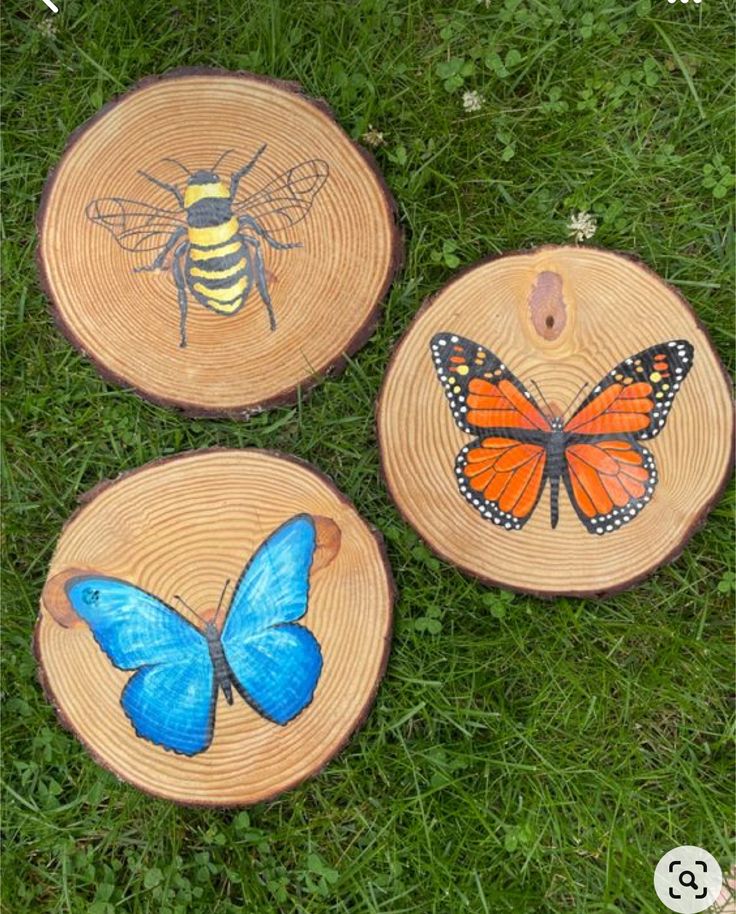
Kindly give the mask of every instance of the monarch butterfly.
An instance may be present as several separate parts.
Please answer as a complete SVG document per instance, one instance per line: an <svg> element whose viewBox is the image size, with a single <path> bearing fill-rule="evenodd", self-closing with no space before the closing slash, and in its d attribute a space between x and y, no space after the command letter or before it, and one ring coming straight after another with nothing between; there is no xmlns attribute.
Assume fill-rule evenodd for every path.
<svg viewBox="0 0 736 914"><path fill-rule="evenodd" d="M211 168L192 172L176 159L165 159L182 169L189 176L183 193L178 187L141 171L142 176L174 197L177 205L173 210L119 197L95 199L87 205L86 214L90 221L107 229L125 251L157 253L151 264L135 267L135 273L163 268L168 255L172 254L171 267L177 289L180 314L180 347L187 347L186 326L189 293L206 308L225 315L235 314L245 305L254 283L267 310L271 331L276 325L263 258L262 241L275 249L284 250L302 246L297 242L289 243L276 240L269 234L293 226L306 217L316 196L330 175L327 161L316 159L302 162L285 171L254 193L242 199L237 197L241 180L248 175L267 148L264 143L249 161L232 174L227 184L218 176L217 169L232 149L222 154Z"/></svg>
<svg viewBox="0 0 736 914"><path fill-rule="evenodd" d="M476 439L459 451L454 468L461 493L480 514L506 530L520 530L530 519L545 487L550 481L551 527L556 528L559 518L559 491L561 478L573 507L588 532L602 536L630 523L652 498L658 479L654 456L639 442L656 437L663 429L676 395L692 366L694 347L684 339L662 342L626 359L608 372L580 404L570 418L555 415L539 390L547 411L543 413L528 390L491 350L465 338L448 333L435 334L429 348L457 426Z"/></svg>

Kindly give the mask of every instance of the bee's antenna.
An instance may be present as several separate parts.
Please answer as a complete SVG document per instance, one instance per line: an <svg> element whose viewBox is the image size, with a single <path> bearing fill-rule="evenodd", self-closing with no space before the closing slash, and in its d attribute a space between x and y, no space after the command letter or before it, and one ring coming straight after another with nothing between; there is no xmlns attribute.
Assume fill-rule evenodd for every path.
<svg viewBox="0 0 736 914"><path fill-rule="evenodd" d="M554 417L554 413L544 394L538 384L532 379L530 379L530 384L534 387L540 398L546 407L549 413L550 417Z"/></svg>
<svg viewBox="0 0 736 914"><path fill-rule="evenodd" d="M185 166L180 162L173 158L167 157L160 160L166 162L170 162L176 165L184 171L187 175L192 176L192 172Z"/></svg>
<svg viewBox="0 0 736 914"><path fill-rule="evenodd" d="M234 149L228 149L220 155L214 164L211 169L212 172L216 172L217 167L219 166L226 157L226 156L235 151Z"/></svg>
<svg viewBox="0 0 736 914"><path fill-rule="evenodd" d="M215 624L219 615L220 610L222 606L225 594L230 583L230 579L227 579L224 585L217 607L215 614L212 620L212 624Z"/></svg>
<svg viewBox="0 0 736 914"><path fill-rule="evenodd" d="M562 418L565 419L568 413L576 403L582 392L589 386L587 381L580 388L574 396L571 401L569 405L563 414Z"/></svg>
<svg viewBox="0 0 736 914"><path fill-rule="evenodd" d="M184 199L178 188L173 185L165 183L145 172L139 169L138 173L145 178L164 190L174 195L182 208L184 207Z"/></svg>
<svg viewBox="0 0 736 914"><path fill-rule="evenodd" d="M180 595L175 594L173 598L181 603L187 609L198 619L204 624L206 624L205 620L191 607L186 603Z"/></svg>

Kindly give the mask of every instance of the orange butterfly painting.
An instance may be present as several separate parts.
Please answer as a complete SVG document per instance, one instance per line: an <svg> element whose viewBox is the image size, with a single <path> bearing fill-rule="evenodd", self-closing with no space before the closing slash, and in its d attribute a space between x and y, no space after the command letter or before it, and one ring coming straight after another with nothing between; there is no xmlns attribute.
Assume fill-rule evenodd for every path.
<svg viewBox="0 0 736 914"><path fill-rule="evenodd" d="M429 348L456 424L476 439L460 450L454 468L461 494L484 517L506 530L520 530L531 517L549 480L552 529L558 525L560 479L581 522L591 534L603 535L629 524L653 497L658 478L654 457L640 442L656 437L663 429L676 396L692 365L694 349L685 339L662 342L622 361L602 378L569 418L555 416L540 391L547 412L540 408L528 390L492 351L468 339L448 333L435 334Z"/></svg>

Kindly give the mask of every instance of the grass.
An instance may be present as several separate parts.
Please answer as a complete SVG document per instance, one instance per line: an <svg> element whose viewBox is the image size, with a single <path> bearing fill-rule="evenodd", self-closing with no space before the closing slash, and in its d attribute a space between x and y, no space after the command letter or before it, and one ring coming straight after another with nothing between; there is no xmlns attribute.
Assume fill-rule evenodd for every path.
<svg viewBox="0 0 736 914"><path fill-rule="evenodd" d="M511 0L435 2L387 0L237 0L191 3L154 0L61 1L58 17L34 0L6 0L2 13L5 39L4 428L5 543L3 673L5 765L3 910L15 914L265 913L438 914L506 912L616 914L662 911L651 886L658 856L679 843L704 845L726 866L732 859L731 637L733 592L731 503L723 499L680 559L631 592L604 601L538 600L483 588L431 556L397 515L379 479L372 409L389 353L425 295L435 292L457 268L492 252L565 241L571 211L591 211L599 220L596 244L635 252L688 296L727 362L731 354L732 246L732 13L720 0L671 5L663 0ZM39 593L56 539L79 494L100 480L168 453L212 445L276 447L297 453L327 472L386 537L400 591L392 656L377 702L364 728L320 776L276 801L244 812L187 810L145 797L101 770L60 726L40 693L29 645ZM243 68L300 81L310 93L327 98L344 128L357 139L371 124L387 137L377 156L398 202L409 251L375 336L338 380L327 380L303 402L242 423L187 420L106 385L55 331L35 275L33 219L45 175L58 158L69 132L140 77L182 64ZM460 100L467 89L485 96L481 112L465 114Z"/></svg>

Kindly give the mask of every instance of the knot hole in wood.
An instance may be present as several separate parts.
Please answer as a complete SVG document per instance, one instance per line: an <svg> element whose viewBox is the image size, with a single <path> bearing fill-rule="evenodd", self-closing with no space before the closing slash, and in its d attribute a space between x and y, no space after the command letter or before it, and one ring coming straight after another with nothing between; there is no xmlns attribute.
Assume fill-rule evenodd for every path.
<svg viewBox="0 0 736 914"><path fill-rule="evenodd" d="M558 273L551 271L545 271L540 273L529 297L529 310L532 323L537 333L546 340L551 341L557 339L564 329L567 322L567 310L562 291L562 278Z"/></svg>

